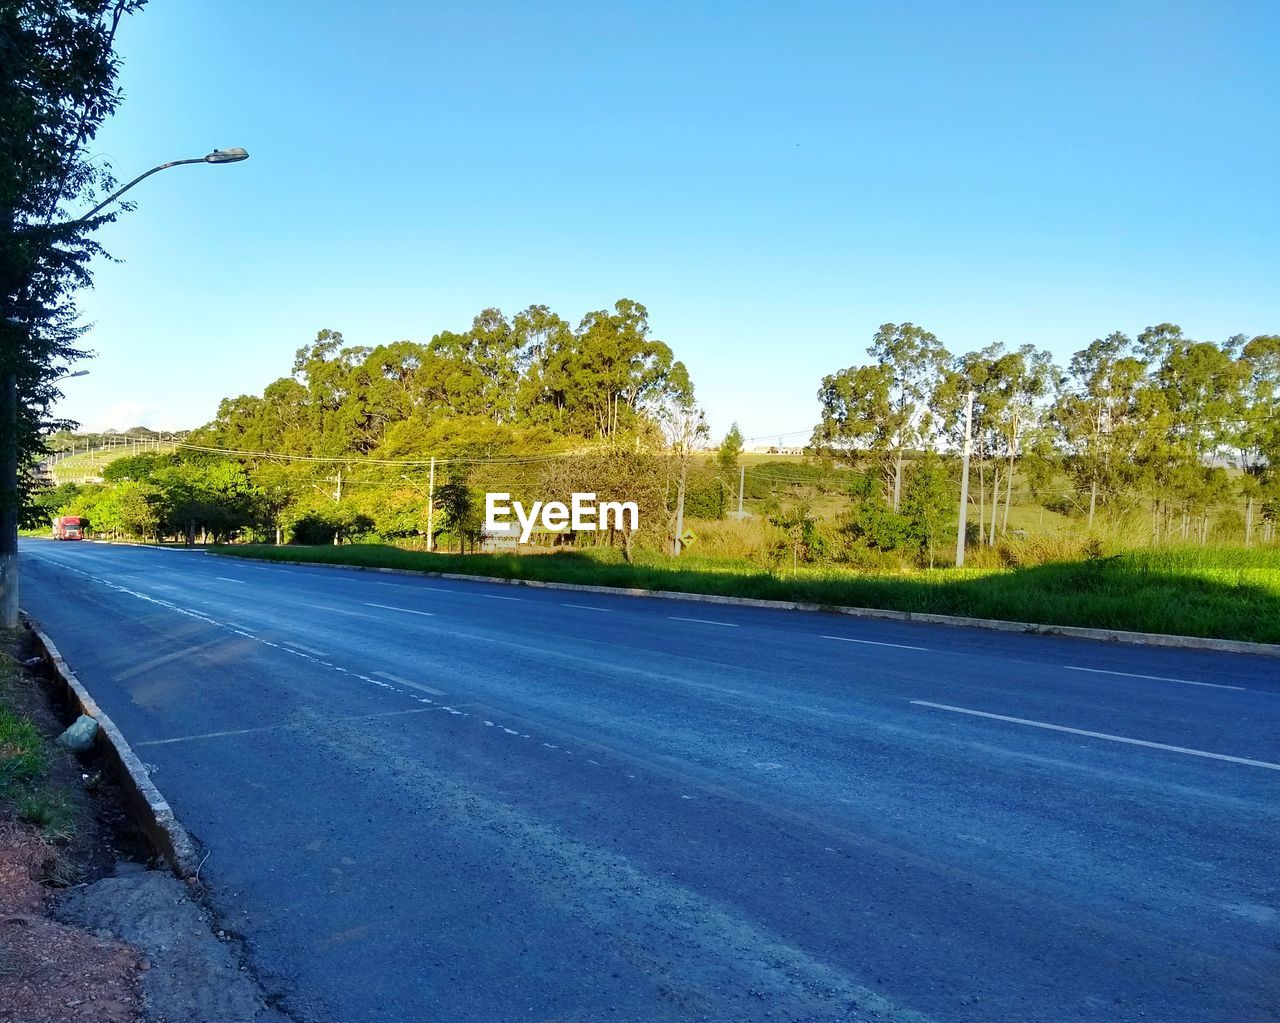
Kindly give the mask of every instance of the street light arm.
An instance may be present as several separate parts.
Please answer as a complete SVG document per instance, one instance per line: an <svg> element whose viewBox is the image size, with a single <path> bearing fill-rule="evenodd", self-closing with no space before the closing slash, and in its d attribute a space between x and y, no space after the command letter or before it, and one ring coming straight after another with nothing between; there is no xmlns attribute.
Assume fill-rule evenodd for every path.
<svg viewBox="0 0 1280 1023"><path fill-rule="evenodd" d="M216 149L204 157L171 161L153 168L140 175L113 193L88 212L70 223L80 224L92 217L144 179L160 171L180 165L201 163L216 164L240 162L248 158L248 152L242 148L237 147L224 150Z"/></svg>
<svg viewBox="0 0 1280 1023"><path fill-rule="evenodd" d="M70 223L79 224L89 219L116 200L123 194L146 178L160 171L179 165L201 163L206 162L204 158L193 158L163 163L143 173L113 193L88 212Z"/></svg>

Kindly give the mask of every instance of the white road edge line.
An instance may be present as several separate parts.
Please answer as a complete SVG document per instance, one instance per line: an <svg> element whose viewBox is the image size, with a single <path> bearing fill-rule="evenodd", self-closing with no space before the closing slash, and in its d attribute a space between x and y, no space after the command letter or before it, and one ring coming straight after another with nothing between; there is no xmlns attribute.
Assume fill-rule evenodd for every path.
<svg viewBox="0 0 1280 1023"><path fill-rule="evenodd" d="M611 613L616 609L596 607L595 606L581 605L570 603L562 603L561 606L573 608L590 610Z"/></svg>
<svg viewBox="0 0 1280 1023"><path fill-rule="evenodd" d="M422 616L436 616L431 612L427 612L368 602L364 602L364 606L372 607L390 610Z"/></svg>
<svg viewBox="0 0 1280 1023"><path fill-rule="evenodd" d="M889 647L927 652L928 648L917 646L876 641L857 639L827 635L821 635L820 638L837 641L848 642L870 645Z"/></svg>
<svg viewBox="0 0 1280 1023"><path fill-rule="evenodd" d="M1105 674L1151 680L1163 681L1197 686L1242 691L1247 691L1245 687L1188 680L1175 678L1084 667L1066 665L1061 666L1066 670Z"/></svg>
<svg viewBox="0 0 1280 1023"><path fill-rule="evenodd" d="M958 713L1099 739L1167 751L1278 771L1280 771L1280 764L1216 753L1139 739L1086 730L970 709L917 700L911 700L910 704Z"/></svg>
<svg viewBox="0 0 1280 1023"><path fill-rule="evenodd" d="M437 696L442 696L447 694L445 692L407 679L392 673L380 671L375 671L373 674L393 682L424 692Z"/></svg>
<svg viewBox="0 0 1280 1023"><path fill-rule="evenodd" d="M675 616L666 616L671 620L673 620L726 627L740 627L736 624L723 622Z"/></svg>

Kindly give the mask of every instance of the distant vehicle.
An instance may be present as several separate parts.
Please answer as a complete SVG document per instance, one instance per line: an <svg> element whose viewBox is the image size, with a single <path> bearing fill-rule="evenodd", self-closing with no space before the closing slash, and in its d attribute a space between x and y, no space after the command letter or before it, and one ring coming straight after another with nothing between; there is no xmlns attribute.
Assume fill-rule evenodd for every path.
<svg viewBox="0 0 1280 1023"><path fill-rule="evenodd" d="M83 540L88 524L87 520L77 516L63 516L54 519L52 525L52 537L56 540Z"/></svg>

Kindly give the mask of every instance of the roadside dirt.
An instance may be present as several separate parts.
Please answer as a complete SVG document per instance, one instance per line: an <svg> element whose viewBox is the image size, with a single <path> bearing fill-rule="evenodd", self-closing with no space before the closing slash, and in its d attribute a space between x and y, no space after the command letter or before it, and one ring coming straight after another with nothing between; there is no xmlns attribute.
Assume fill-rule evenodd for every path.
<svg viewBox="0 0 1280 1023"><path fill-rule="evenodd" d="M141 837L130 826L113 785L101 775L101 766L92 755L79 759L67 753L54 756L47 781L66 792L74 809L76 833L72 839L52 844L35 828L19 820L11 807L0 802L0 1021L7 1023L132 1023L142 1019L142 976L149 964L137 950L117 940L54 920L51 914L59 889L69 883L97 879L112 871L119 860L146 853ZM37 677L25 672L16 674L0 695L9 708L31 719L49 740L61 732L70 709L58 707ZM25 638L16 644L6 644L0 656L29 657L33 654Z"/></svg>

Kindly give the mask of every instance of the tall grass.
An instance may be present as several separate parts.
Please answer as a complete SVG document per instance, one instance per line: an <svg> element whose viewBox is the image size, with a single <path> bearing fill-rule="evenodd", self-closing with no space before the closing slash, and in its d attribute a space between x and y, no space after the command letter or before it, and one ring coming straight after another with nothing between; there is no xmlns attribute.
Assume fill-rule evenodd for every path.
<svg viewBox="0 0 1280 1023"><path fill-rule="evenodd" d="M215 547L211 553L287 562L339 564L644 589L677 591L801 602L825 606L854 606L1054 624L1280 643L1280 551L1200 548L1160 549L1031 566L862 572L828 566L802 568L795 572L767 570L744 558L712 558L696 554L676 560L643 551L633 566L623 563L618 553L607 548L542 555L488 554L463 556L419 553L380 544L312 547Z"/></svg>

